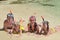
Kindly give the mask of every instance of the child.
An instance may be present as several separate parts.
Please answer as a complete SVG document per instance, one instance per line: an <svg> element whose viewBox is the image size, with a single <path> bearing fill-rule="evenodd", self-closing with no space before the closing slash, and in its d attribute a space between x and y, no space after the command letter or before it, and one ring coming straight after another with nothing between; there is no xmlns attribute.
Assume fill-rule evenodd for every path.
<svg viewBox="0 0 60 40"><path fill-rule="evenodd" d="M39 29L37 25L35 16L31 16L29 19L28 27L28 31L31 32L35 32L39 33Z"/></svg>
<svg viewBox="0 0 60 40"><path fill-rule="evenodd" d="M47 35L46 34L48 33L49 29L49 22L44 20L45 19L41 16L43 21L42 24L40 34L43 32L43 34Z"/></svg>
<svg viewBox="0 0 60 40"><path fill-rule="evenodd" d="M13 29L14 19L13 14L12 13L8 13L7 16L7 18L4 22L4 28L3 29L8 32L11 33L12 31L11 30Z"/></svg>
<svg viewBox="0 0 60 40"><path fill-rule="evenodd" d="M14 25L13 33L15 34L19 34L20 32L20 34L24 32L24 28L23 23L25 21L21 19L18 23L17 21L17 24Z"/></svg>

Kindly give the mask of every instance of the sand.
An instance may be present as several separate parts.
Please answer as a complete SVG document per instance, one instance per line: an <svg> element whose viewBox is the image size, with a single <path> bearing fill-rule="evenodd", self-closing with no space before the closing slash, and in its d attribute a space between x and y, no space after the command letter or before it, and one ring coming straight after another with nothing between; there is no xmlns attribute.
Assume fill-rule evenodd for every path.
<svg viewBox="0 0 60 40"><path fill-rule="evenodd" d="M42 35L38 35L31 33L24 33L21 35L13 34L11 35L3 31L0 31L0 40L60 40L60 36L59 38L60 34L60 32L57 32L47 36Z"/></svg>
<svg viewBox="0 0 60 40"><path fill-rule="evenodd" d="M7 12L8 14L11 9L13 14L14 14L15 20L15 21L19 21L22 17L25 21L23 24L26 29L27 25L27 23L30 21L28 21L30 16L33 15L35 15L37 19L37 23L40 24L42 21L41 16L44 16L45 20L48 20L50 24L50 27L57 27L55 26L60 25L60 21L59 18L60 16L59 15L60 11L59 13L58 8L54 7L48 7L50 6L45 7L37 4L38 5L32 4L9 4L5 5L0 5L0 29L3 28L3 23L6 18ZM12 34L14 35L9 35L9 34L3 31L0 31L0 40L60 40L60 36L59 38L60 34L60 32L57 32L47 36L39 35L38 35L31 33L24 33L21 35L16 35Z"/></svg>

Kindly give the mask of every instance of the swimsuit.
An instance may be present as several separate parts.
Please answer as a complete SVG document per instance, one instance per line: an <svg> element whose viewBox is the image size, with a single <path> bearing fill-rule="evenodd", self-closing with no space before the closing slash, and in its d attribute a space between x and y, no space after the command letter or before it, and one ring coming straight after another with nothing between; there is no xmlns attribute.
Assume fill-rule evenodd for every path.
<svg viewBox="0 0 60 40"><path fill-rule="evenodd" d="M38 30L37 29L37 23L34 23L34 31ZM32 27L30 23L30 30L32 30ZM29 24L28 23L28 25L29 25Z"/></svg>

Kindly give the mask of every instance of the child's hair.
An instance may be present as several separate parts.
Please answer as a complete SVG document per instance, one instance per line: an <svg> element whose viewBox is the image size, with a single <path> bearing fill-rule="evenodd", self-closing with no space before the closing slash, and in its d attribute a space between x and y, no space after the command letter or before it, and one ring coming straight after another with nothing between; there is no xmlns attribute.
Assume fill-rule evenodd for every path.
<svg viewBox="0 0 60 40"><path fill-rule="evenodd" d="M34 20L36 21L36 17L35 16L31 16L29 19L29 21Z"/></svg>

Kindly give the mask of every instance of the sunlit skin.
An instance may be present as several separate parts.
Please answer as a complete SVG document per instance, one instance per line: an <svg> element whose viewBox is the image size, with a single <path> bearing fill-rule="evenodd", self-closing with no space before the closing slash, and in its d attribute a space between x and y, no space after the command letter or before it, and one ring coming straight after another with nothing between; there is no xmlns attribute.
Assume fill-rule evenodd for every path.
<svg viewBox="0 0 60 40"><path fill-rule="evenodd" d="M12 18L8 17L7 18L4 22L4 28L6 32L7 30L7 28L11 28L12 29L13 28L12 25L13 27L12 22L14 22Z"/></svg>

